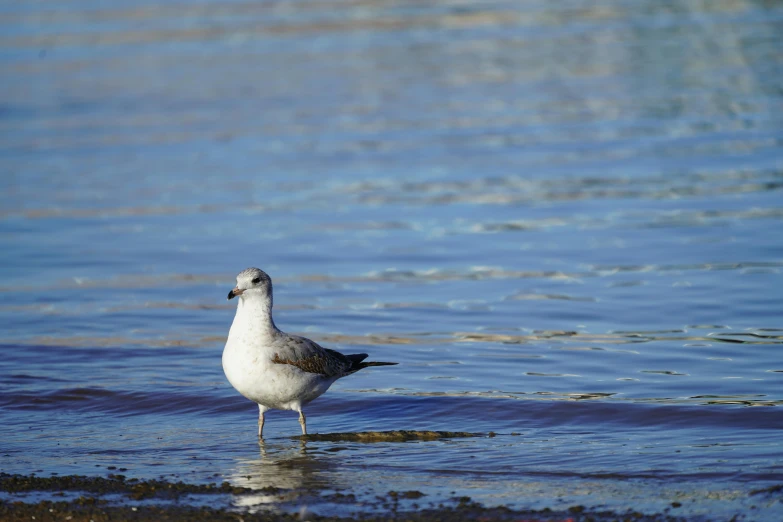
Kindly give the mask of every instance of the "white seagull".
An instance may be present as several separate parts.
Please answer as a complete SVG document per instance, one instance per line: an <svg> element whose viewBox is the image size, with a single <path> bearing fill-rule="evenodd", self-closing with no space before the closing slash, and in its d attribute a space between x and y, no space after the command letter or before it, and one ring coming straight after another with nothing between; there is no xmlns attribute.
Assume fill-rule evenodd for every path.
<svg viewBox="0 0 783 522"><path fill-rule="evenodd" d="M228 293L228 299L240 297L235 315L222 356L222 363L225 374L232 386L241 394L259 405L258 436L262 437L264 414L268 409L292 410L298 412L302 433L306 435L306 421L302 408L325 392L338 379L370 366L381 366L398 364L389 362L363 362L367 354L344 355L336 351L322 347L310 339L284 333L276 327L272 317L273 295L271 278L263 271L257 268L248 268L238 274L236 287Z"/></svg>

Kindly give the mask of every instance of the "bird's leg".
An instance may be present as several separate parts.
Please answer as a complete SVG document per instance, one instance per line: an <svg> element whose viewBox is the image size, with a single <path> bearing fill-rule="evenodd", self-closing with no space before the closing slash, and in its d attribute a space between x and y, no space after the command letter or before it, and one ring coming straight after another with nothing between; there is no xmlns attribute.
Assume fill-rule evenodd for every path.
<svg viewBox="0 0 783 522"><path fill-rule="evenodd" d="M307 435L306 428L306 421L304 413L300 409L299 414L299 422L301 426L303 435Z"/></svg>
<svg viewBox="0 0 783 522"><path fill-rule="evenodd" d="M258 429L258 430L258 438L262 438L262 435L264 423L264 413L267 409L259 405Z"/></svg>

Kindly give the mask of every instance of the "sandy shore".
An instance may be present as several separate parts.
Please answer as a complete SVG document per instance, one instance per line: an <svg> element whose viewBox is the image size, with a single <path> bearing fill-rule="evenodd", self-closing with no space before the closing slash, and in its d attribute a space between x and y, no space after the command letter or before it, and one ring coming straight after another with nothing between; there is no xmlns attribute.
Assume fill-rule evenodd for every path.
<svg viewBox="0 0 783 522"><path fill-rule="evenodd" d="M446 508L396 512L348 517L332 516L321 516L311 513L244 513L231 510L181 505L156 505L135 507L93 505L88 499L87 503L42 501L34 504L20 502L0 503L0 519L7 521L19 520L88 522L131 521L211 521L249 522L317 520L322 521L376 521L401 520L418 522L479 520L483 522L495 521L558 522L608 522L617 521L630 522L670 522L686 520L668 515L643 515L639 513L586 512L576 508L568 512L538 511L518 511L505 508L486 508L476 505L469 505Z"/></svg>
<svg viewBox="0 0 783 522"><path fill-rule="evenodd" d="M62 476L44 477L0 474L0 520L95 522L118 521L217 521L246 522L279 520L368 521L402 520L419 521L495 520L539 522L582 522L637 521L641 522L686 520L667 513L648 515L632 512L592 512L579 505L560 512L545 509L536 511L514 510L503 507L488 508L474 502L468 497L455 497L451 505L440 505L434 508L421 508L414 502L423 496L417 491L390 492L384 497L377 497L373 503L359 506L366 512L361 514L320 516L317 509L298 508L284 502L284 490L269 488L259 491L233 486L228 483L203 485L164 481L127 479L120 474L107 477ZM268 504L266 509L253 513L231 507L231 497L258 494L281 495L281 505ZM356 513L358 505L352 495L348 494L334 500L345 506L345 513ZM318 492L304 492L305 497L315 498ZM341 511L331 508L332 514Z"/></svg>

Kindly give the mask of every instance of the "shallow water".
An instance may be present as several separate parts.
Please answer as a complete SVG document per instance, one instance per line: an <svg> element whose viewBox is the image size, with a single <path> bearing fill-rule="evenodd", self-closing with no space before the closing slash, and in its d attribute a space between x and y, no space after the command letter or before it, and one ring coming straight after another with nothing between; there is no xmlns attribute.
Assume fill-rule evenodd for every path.
<svg viewBox="0 0 783 522"><path fill-rule="evenodd" d="M639 1L524 3L501 1L477 4L340 1L272 3L210 2L162 5L133 2L114 7L87 1L53 5L5 2L0 9L0 188L0 387L0 470L13 473L105 474L111 465L131 476L354 492L360 500L395 489L427 492L420 505L463 494L483 503L535 508L585 506L659 512L680 501L673 514L770 521L783 513L779 496L749 493L783 481L783 365L782 104L783 8L772 1ZM262 448L255 442L256 407L235 393L223 376L219 358L235 305L224 300L236 273L249 265L264 268L275 280L277 325L345 352L368 352L372 359L400 361L400 366L368 369L337 383L306 410L313 432L413 429L495 432L495 437L400 443L300 443L295 413L271 412ZM325 502L312 508L320 513L348 509Z"/></svg>

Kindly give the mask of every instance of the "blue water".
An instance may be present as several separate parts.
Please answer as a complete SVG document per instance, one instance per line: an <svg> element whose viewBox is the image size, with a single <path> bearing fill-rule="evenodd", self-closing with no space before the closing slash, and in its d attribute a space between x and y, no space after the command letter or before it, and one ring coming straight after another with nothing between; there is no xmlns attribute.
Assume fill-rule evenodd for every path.
<svg viewBox="0 0 783 522"><path fill-rule="evenodd" d="M108 466L124 467L128 476L230 481L239 485L350 490L361 500L390 490L421 489L428 503L462 494L489 505L560 508L572 505L659 512L680 501L671 514L718 519L772 520L783 514L779 495L749 493L783 482L783 279L783 122L783 7L765 1L659 1L434 3L332 1L274 3L204 2L183 4L69 2L52 5L6 2L0 5L0 405L0 470L15 473L104 475ZM398 361L400 366L368 369L337 383L307 410L310 432L425 429L498 433L496 437L419 443L306 443L288 439L299 431L295 413L270 412L261 449L255 439L256 408L230 388L219 361L235 305L224 300L237 272L249 266L264 268L274 279L277 326L347 353L368 352L373 359ZM349 509L324 502L312 508L325 513Z"/></svg>

